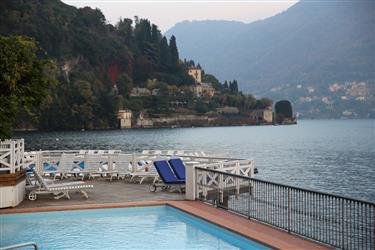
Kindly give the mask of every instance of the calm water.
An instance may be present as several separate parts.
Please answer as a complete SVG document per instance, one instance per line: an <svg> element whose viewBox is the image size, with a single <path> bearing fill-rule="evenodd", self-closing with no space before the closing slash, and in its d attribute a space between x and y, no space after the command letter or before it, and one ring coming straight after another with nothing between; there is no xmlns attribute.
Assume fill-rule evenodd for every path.
<svg viewBox="0 0 375 250"><path fill-rule="evenodd" d="M162 129L130 130L93 131L79 132L17 133L15 137L25 137L27 150L70 149L119 149L130 152L146 149L174 149L201 150L229 155L234 157L253 158L259 170L258 178L354 197L368 200L375 201L375 120L302 120L298 125L290 126L262 126Z"/></svg>
<svg viewBox="0 0 375 250"><path fill-rule="evenodd" d="M229 249L252 249L265 250L269 248L190 215L173 208L164 206L146 207L111 209L101 209L74 211L22 214L0 215L1 222L0 229L3 234L0 246L22 242L35 241L41 249Z"/></svg>

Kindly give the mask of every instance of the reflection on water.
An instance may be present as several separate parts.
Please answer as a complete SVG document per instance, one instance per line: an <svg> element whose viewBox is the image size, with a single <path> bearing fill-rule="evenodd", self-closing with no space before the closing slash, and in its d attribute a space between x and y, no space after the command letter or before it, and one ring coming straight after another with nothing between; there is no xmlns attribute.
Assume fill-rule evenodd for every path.
<svg viewBox="0 0 375 250"><path fill-rule="evenodd" d="M195 128L155 129L94 131L76 132L48 132L16 133L15 138L25 137L27 150L70 149L119 149L129 152L140 151L144 149L172 149L201 150L229 155L234 157L253 158L259 170L257 177L278 182L369 200L375 201L375 120L305 120L294 126L263 126Z"/></svg>

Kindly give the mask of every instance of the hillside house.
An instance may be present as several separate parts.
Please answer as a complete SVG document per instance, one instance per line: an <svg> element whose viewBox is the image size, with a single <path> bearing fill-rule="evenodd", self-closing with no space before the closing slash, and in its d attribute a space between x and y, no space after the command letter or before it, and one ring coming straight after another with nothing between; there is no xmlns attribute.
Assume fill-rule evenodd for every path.
<svg viewBox="0 0 375 250"><path fill-rule="evenodd" d="M268 108L264 109L260 109L252 110L249 114L249 118L252 123L259 124L265 123L265 124L274 122L273 121L273 113L272 108Z"/></svg>
<svg viewBox="0 0 375 250"><path fill-rule="evenodd" d="M132 112L133 111L127 110L119 110L117 114L117 116L119 127L120 129L127 128L131 128Z"/></svg>
<svg viewBox="0 0 375 250"><path fill-rule="evenodd" d="M196 84L197 83L202 83L202 70L198 68L193 67L188 69L188 74L194 78Z"/></svg>
<svg viewBox="0 0 375 250"><path fill-rule="evenodd" d="M202 82L202 70L198 68L189 68L188 70L188 74L193 77L195 81L195 84L192 88L193 91L196 97L199 97L206 96L210 98L213 97L215 93L215 89L213 88L211 83L206 83Z"/></svg>
<svg viewBox="0 0 375 250"><path fill-rule="evenodd" d="M142 96L151 96L152 92L148 89L146 88L142 88L137 87L133 88L130 94L131 97Z"/></svg>

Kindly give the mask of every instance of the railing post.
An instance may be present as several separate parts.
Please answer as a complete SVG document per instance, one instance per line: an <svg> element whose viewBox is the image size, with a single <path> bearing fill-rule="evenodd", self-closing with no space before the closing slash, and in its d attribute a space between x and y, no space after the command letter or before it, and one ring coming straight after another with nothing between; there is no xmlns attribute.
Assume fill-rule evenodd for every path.
<svg viewBox="0 0 375 250"><path fill-rule="evenodd" d="M10 142L11 147L10 145L10 173L13 174L15 173L15 167L16 169L15 162L15 142L16 141L12 140Z"/></svg>
<svg viewBox="0 0 375 250"><path fill-rule="evenodd" d="M217 197L218 201L217 200L217 205L222 205L224 202L224 191L223 191L225 187L224 186L224 181L223 183L224 178L223 174L219 174L218 179L218 188L217 186L218 193Z"/></svg>
<svg viewBox="0 0 375 250"><path fill-rule="evenodd" d="M195 200L196 198L196 178L195 174L196 170L194 165L191 166L187 167L186 168L186 187L185 196L187 200Z"/></svg>
<svg viewBox="0 0 375 250"><path fill-rule="evenodd" d="M251 206L250 204L251 200L250 202L251 196L251 181L249 178L248 184L249 188L248 193L249 191L248 204L248 210L247 215L249 220L251 218L250 215L250 206Z"/></svg>
<svg viewBox="0 0 375 250"><path fill-rule="evenodd" d="M287 225L288 231L289 234L291 230L290 226L291 228L291 194L289 186L287 189L288 191L288 203L287 207L288 213L287 217L288 221L288 227Z"/></svg>
<svg viewBox="0 0 375 250"><path fill-rule="evenodd" d="M341 243L341 247L344 248L345 248L344 246L345 242L344 238L345 234L344 229L345 231L345 227L344 223L345 225L344 209L344 199L341 199L341 216L342 214L341 219L341 227L342 233L341 238L342 236Z"/></svg>

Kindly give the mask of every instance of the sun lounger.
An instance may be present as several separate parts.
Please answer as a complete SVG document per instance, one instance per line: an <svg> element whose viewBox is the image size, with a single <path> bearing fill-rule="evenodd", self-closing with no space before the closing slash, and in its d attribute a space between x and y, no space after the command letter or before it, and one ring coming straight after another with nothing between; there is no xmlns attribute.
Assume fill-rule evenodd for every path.
<svg viewBox="0 0 375 250"><path fill-rule="evenodd" d="M70 199L70 197L69 192L73 191L80 192L84 195L85 198L89 198L88 197L86 190L93 189L93 185L87 184L81 181L73 182L68 182L57 184L48 184L34 169L33 172L37 183L34 184L34 188L29 191L28 195L28 199L34 201L32 200L36 200L38 195L41 194L50 194L54 195L54 199L59 199L63 197Z"/></svg>
<svg viewBox="0 0 375 250"><path fill-rule="evenodd" d="M122 178L120 177L124 178L127 176L131 176L131 171L129 168L132 159L132 155L126 154L119 154L115 156L114 156L113 160L114 164L114 169L102 172L103 174L107 174L110 178L110 181L112 181L113 177L117 175L117 179Z"/></svg>
<svg viewBox="0 0 375 250"><path fill-rule="evenodd" d="M146 166L141 167L144 169L140 170L135 170L134 172L130 173L131 178L130 180L131 182L135 180L133 179L140 178L139 183L142 184L142 182L146 179L153 179L153 183L155 183L158 179L159 175L155 167L151 164L144 163L149 167L148 171L146 171Z"/></svg>
<svg viewBox="0 0 375 250"><path fill-rule="evenodd" d="M54 173L54 180L58 175L62 180L65 176L66 178L68 174L75 174L79 173L80 168L77 163L76 165L75 158L75 154L62 154L60 158L60 160L58 164L57 169Z"/></svg>
<svg viewBox="0 0 375 250"><path fill-rule="evenodd" d="M155 192L158 187L162 188L163 189L167 189L173 186L177 186L179 188L180 192L182 192L182 188L185 184L185 180L184 180L177 178L166 160L162 160L158 161L154 161L154 165L161 179L161 183L153 183L150 187L150 191Z"/></svg>
<svg viewBox="0 0 375 250"><path fill-rule="evenodd" d="M174 158L176 159L171 159L170 158L169 163L173 170L175 174L178 179L185 180L186 177L185 173L186 171L185 166L181 159L179 158Z"/></svg>
<svg viewBox="0 0 375 250"><path fill-rule="evenodd" d="M106 172L101 170L103 170L103 161L104 163L107 159L101 155L95 154L86 154L84 158L85 167L81 172L82 176L81 177L83 181L86 174L87 176L88 174L89 179L102 174Z"/></svg>

